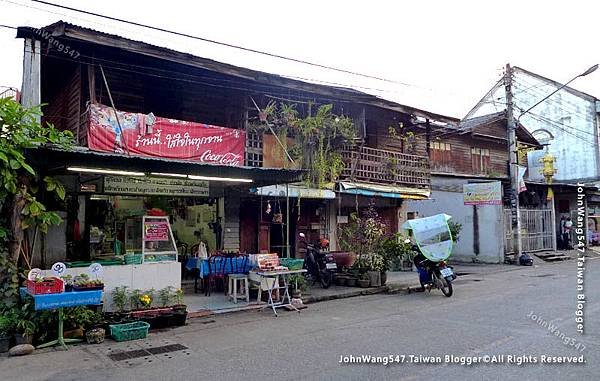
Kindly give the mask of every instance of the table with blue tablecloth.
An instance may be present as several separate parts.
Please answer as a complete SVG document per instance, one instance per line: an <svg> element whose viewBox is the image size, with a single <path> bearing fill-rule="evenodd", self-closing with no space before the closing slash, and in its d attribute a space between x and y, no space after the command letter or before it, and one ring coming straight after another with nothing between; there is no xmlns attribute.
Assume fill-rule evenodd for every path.
<svg viewBox="0 0 600 381"><path fill-rule="evenodd" d="M217 268L221 268L220 261L225 261L224 268L224 274L239 273L249 273L251 266L248 259L243 257L217 257L215 259ZM198 276L201 278L206 278L209 274L209 260L204 258L190 257L186 263L186 268L191 271L191 270L198 269Z"/></svg>

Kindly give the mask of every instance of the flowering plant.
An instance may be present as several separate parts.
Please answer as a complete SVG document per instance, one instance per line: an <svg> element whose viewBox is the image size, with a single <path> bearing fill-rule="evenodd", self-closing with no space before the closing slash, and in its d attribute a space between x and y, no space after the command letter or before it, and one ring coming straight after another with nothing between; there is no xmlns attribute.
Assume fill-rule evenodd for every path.
<svg viewBox="0 0 600 381"><path fill-rule="evenodd" d="M152 303L152 297L148 294L142 294L139 298L139 300L142 306L146 308L150 307Z"/></svg>
<svg viewBox="0 0 600 381"><path fill-rule="evenodd" d="M376 271L380 272L385 270L385 260L383 256L379 254L373 254L370 256L370 260L369 267L371 271Z"/></svg>

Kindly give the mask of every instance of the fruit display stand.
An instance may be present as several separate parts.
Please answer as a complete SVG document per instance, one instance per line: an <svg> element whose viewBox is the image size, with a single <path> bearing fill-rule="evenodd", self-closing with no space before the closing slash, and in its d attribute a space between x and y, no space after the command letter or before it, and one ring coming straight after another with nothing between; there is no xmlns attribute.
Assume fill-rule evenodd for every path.
<svg viewBox="0 0 600 381"><path fill-rule="evenodd" d="M55 293L43 294L33 294L26 288L20 288L21 296L30 295L34 301L34 308L36 311L45 310L57 310L58 314L58 335L57 339L40 345L36 348L44 348L57 345L61 346L66 350L66 343L80 342L80 339L76 339L64 338L63 334L64 324L64 308L70 307L101 304L102 296L102 290L84 291L76 291Z"/></svg>

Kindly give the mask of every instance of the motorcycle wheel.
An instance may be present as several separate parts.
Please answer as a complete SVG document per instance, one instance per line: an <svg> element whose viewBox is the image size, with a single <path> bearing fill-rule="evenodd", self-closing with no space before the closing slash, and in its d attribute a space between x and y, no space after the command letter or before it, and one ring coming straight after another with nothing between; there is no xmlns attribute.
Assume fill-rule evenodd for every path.
<svg viewBox="0 0 600 381"><path fill-rule="evenodd" d="M329 271L326 270L321 272L321 279L320 279L322 287L325 289L329 288L332 282L332 273Z"/></svg>
<svg viewBox="0 0 600 381"><path fill-rule="evenodd" d="M438 270L433 274L434 278L434 282L438 289L439 288L446 297L451 297L453 293L452 283L443 277L442 277Z"/></svg>

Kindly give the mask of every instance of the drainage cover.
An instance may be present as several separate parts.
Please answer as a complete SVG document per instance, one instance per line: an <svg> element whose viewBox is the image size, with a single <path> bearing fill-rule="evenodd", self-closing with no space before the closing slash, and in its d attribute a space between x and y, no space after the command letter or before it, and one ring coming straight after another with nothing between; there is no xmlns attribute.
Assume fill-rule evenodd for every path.
<svg viewBox="0 0 600 381"><path fill-rule="evenodd" d="M147 349L148 352L155 355L160 354L177 351L187 349L187 347L183 345L179 344L172 344L170 345L161 346L159 347L155 347Z"/></svg>
<svg viewBox="0 0 600 381"><path fill-rule="evenodd" d="M168 345L150 348L146 349L141 349L108 354L108 357L115 361L119 361L149 356L152 355L167 353L187 349L187 347L183 345L179 344L172 344Z"/></svg>

